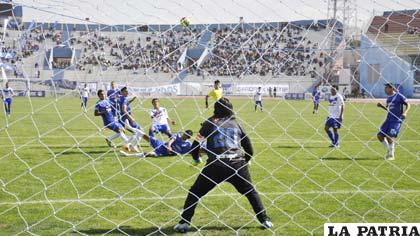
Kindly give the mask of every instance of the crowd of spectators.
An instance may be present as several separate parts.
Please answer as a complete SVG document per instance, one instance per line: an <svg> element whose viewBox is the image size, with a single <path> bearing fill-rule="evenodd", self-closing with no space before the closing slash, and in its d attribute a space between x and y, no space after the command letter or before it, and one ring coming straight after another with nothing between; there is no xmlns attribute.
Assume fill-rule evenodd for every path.
<svg viewBox="0 0 420 236"><path fill-rule="evenodd" d="M306 29L289 25L282 28L274 29L270 27L245 31L240 28L232 31L226 30L220 30L216 32L212 43L213 53L210 57L208 62L200 67L211 74L222 76L235 76L239 77L244 75L255 74L262 76L269 75L276 76L283 74L290 76L306 76L310 75L314 77L319 69L325 64L325 53L320 50L317 43L313 43L310 39L305 36Z"/></svg>
<svg viewBox="0 0 420 236"><path fill-rule="evenodd" d="M132 70L134 74L148 70L155 72L172 73L178 72L181 68L177 63L185 49L195 46L200 38L201 31L185 29L180 31L170 30L162 33L158 32L152 33L147 32L135 33L124 32L120 33L88 32L78 31L69 33L69 42L63 42L64 32L50 28L43 30L37 28L26 34L23 47L19 48L17 44L10 46L3 45L2 50L17 53L13 62L32 55L40 50L40 45L46 42L50 45L64 46L69 45L81 51L80 56L74 65L77 70L92 72L92 68L97 66L104 70L112 68L118 70ZM276 76L280 75L297 76L316 76L326 63L327 55L320 49L318 43L312 42L306 33L310 30L319 30L314 28L308 29L299 27L288 24L277 28L267 27L246 30L240 27L233 29L214 30L209 46L210 52L207 58L198 69L194 67L189 67L189 72L199 75L204 73L219 76L234 76L239 77L250 74L263 76L267 75ZM62 68L71 65L68 63L56 64L54 67ZM14 41L21 41L22 36Z"/></svg>
<svg viewBox="0 0 420 236"><path fill-rule="evenodd" d="M135 73L142 69L148 69L157 72L162 72L167 73L176 71L178 67L177 62L182 53L187 47L192 45L196 40L198 32L186 31L177 32L175 31L170 31L159 34L144 33L140 36L134 33L125 33L125 36L121 36L113 38L109 36L102 36L96 33L91 34L81 33L80 38L74 43L83 47L83 52L81 57L78 61L77 68L84 71L90 65L99 65L104 69L111 67L121 70L131 70Z"/></svg>

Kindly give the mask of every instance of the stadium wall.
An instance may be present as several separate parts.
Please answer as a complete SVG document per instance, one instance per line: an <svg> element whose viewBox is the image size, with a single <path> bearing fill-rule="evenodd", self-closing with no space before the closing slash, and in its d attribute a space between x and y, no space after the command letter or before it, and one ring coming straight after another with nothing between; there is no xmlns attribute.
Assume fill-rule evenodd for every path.
<svg viewBox="0 0 420 236"><path fill-rule="evenodd" d="M366 93L374 97L386 97L383 84L389 82L394 83L401 93L408 97L413 97L414 85L414 71L409 63L396 55L388 51L368 38L366 35L362 35L361 40L361 47L360 49L361 59L359 67L360 71L360 81L361 85L360 88L365 90Z"/></svg>

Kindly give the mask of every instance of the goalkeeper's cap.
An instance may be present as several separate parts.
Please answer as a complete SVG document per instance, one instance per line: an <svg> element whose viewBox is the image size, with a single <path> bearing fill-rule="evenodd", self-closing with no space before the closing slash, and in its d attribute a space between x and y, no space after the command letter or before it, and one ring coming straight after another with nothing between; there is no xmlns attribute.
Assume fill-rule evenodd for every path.
<svg viewBox="0 0 420 236"><path fill-rule="evenodd" d="M233 116L233 106L229 99L222 97L214 104L214 117L217 118L222 118L229 117Z"/></svg>

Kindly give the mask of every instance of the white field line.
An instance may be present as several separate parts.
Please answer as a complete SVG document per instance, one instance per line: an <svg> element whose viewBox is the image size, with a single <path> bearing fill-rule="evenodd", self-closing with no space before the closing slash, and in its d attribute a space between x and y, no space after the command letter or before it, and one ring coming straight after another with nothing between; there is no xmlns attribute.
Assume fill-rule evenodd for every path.
<svg viewBox="0 0 420 236"><path fill-rule="evenodd" d="M171 200L184 199L188 195L183 195L174 196L166 197L146 197L114 198L97 198L75 199L63 199L41 200L32 201L14 202L0 202L0 206L7 205L29 205L63 203L75 203L82 202L86 203L91 202L93 203L98 202L110 202L119 199L122 201L150 200L158 200L162 201L167 200ZM343 194L368 193L366 194L388 194L392 193L399 194L409 193L416 194L420 194L420 190L361 190L340 190L336 191L317 191L295 192L268 192L266 193L260 192L260 195L265 196L295 195L328 194L328 195ZM209 194L204 197L221 197L242 196L236 193L230 194Z"/></svg>

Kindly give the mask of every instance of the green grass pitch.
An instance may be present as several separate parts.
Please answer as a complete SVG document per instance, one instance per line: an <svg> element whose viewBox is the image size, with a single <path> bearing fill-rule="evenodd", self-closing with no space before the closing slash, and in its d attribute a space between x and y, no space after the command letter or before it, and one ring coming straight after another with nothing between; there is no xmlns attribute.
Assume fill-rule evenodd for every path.
<svg viewBox="0 0 420 236"><path fill-rule="evenodd" d="M325 222L418 222L420 214L420 108L415 104L402 128L396 149L396 161L384 161L385 149L376 139L377 130L385 117L385 112L372 103L346 103L344 126L341 130L342 144L339 150L331 150L323 127L327 112L325 103L321 104L320 113L313 116L311 101L264 100L265 109L263 113L254 111L252 99L232 99L239 121L253 140L255 155L250 169L254 183L262 195L263 201L275 226L271 231L264 231L259 226L246 199L238 194L229 184L222 184L203 198L193 219L194 228L192 234L215 235L231 235L237 232L242 235L322 235ZM88 113L81 112L79 99L72 97L61 97L56 100L51 98L14 98L12 116L6 121L4 114L0 116L0 235L75 235L79 234L92 235L100 234L121 235L174 234L172 227L179 219L179 214L189 188L199 172L199 168L190 166L191 156L143 159L120 156L118 151L107 147L99 129L102 125L101 117L93 117L93 106L96 99L90 98ZM161 99L161 104L170 110L170 116L178 122L171 130L176 131L188 128L197 133L201 122L212 113L203 109L204 99L200 98ZM136 119L146 130L151 123L146 111L151 107L150 100L137 100L133 105ZM150 150L148 144L142 141L142 148Z"/></svg>

